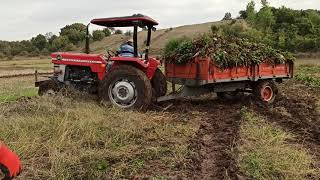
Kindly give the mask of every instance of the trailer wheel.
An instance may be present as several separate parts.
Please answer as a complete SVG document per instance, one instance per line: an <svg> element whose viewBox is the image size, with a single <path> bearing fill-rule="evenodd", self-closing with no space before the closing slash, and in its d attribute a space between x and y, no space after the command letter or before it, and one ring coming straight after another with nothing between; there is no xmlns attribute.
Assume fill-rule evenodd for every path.
<svg viewBox="0 0 320 180"><path fill-rule="evenodd" d="M53 80L47 80L42 82L41 82L39 86L38 94L41 96L48 95L55 95L59 90L59 89L55 81Z"/></svg>
<svg viewBox="0 0 320 180"><path fill-rule="evenodd" d="M273 103L275 99L277 94L278 94L278 90L276 84L273 82L275 81L260 81L262 82L258 82L254 87L253 92L255 97L261 102L265 104L269 105Z"/></svg>
<svg viewBox="0 0 320 180"><path fill-rule="evenodd" d="M160 69L157 68L155 72L154 76L151 81L151 84L153 88L154 92L153 97L159 98L157 97L165 96L167 92L167 83L166 78Z"/></svg>
<svg viewBox="0 0 320 180"><path fill-rule="evenodd" d="M121 108L126 109L133 109L144 110L150 105L152 96L152 87L150 81L142 71L132 66L124 65L120 65L111 71L105 78L101 84L99 88L99 95L102 101L110 101L114 105Z"/></svg>

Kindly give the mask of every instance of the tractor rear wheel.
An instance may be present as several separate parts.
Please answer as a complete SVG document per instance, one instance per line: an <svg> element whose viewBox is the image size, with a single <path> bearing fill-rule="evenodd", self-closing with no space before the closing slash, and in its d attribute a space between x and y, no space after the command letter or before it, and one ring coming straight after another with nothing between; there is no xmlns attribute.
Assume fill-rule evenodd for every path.
<svg viewBox="0 0 320 180"><path fill-rule="evenodd" d="M165 96L167 92L167 83L166 78L160 69L157 68L155 72L154 76L151 81L151 84L153 88L153 97L157 98L163 96Z"/></svg>
<svg viewBox="0 0 320 180"><path fill-rule="evenodd" d="M277 93L278 95L278 90L276 84L275 85L274 81L271 80L269 81L261 81L256 84L253 89L253 93L254 95L258 100L258 101L263 103L264 104L268 105L272 104L275 100Z"/></svg>
<svg viewBox="0 0 320 180"><path fill-rule="evenodd" d="M47 80L40 83L38 93L40 96L49 95L54 95L59 91L59 87L58 87L56 82L55 81L50 79L51 80Z"/></svg>
<svg viewBox="0 0 320 180"><path fill-rule="evenodd" d="M126 65L120 65L111 71L105 78L101 84L99 88L99 95L102 101L110 101L114 105L121 108L126 109L133 109L144 110L150 105L152 96L152 87L150 81L145 74L140 70L132 66Z"/></svg>

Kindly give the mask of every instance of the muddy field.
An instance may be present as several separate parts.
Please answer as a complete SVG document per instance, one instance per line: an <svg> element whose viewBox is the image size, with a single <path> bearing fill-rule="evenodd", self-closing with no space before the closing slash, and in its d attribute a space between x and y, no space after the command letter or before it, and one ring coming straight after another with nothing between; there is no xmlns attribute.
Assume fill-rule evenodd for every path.
<svg viewBox="0 0 320 180"><path fill-rule="evenodd" d="M201 117L200 126L197 136L193 143L198 152L198 157L195 158L190 166L190 171L182 175L178 175L178 177L198 179L240 179L246 177L237 168L235 162L233 149L235 148L239 132L239 128L241 120L240 113L241 108L245 106L256 113L264 117L269 121L277 125L296 136L296 141L291 143L298 143L310 151L318 163L314 164L315 168L320 168L320 114L319 110L320 88L312 88L293 80L291 80L279 86L280 94L275 104L271 107L262 107L256 104L253 96L247 95L240 97L231 102L222 101L214 97L206 97L200 100L193 100L173 101L175 107L168 110L173 113L189 114L191 108L199 112ZM316 179L314 176L309 179Z"/></svg>

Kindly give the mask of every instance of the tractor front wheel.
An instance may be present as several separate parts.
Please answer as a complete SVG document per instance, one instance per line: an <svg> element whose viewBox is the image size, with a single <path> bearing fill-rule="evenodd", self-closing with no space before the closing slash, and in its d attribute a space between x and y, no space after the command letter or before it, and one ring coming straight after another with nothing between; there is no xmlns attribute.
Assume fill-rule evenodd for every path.
<svg viewBox="0 0 320 180"><path fill-rule="evenodd" d="M275 85L274 81L271 80L269 81L262 81L257 83L254 87L253 91L254 95L258 100L258 101L263 103L267 105L268 105L272 104L275 100L277 93L278 95L278 90L276 84Z"/></svg>
<svg viewBox="0 0 320 180"><path fill-rule="evenodd" d="M132 66L126 65L120 65L111 71L105 78L101 84L99 88L99 95L101 99L105 101L110 101L114 105L121 108L126 109L133 109L144 110L150 105L152 96L152 87L150 81L145 74L140 70Z"/></svg>

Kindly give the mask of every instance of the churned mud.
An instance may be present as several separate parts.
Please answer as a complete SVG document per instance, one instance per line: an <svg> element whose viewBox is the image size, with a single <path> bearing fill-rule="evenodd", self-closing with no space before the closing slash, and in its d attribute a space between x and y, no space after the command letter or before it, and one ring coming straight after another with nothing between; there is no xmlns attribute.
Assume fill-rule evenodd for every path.
<svg viewBox="0 0 320 180"><path fill-rule="evenodd" d="M241 179L244 177L238 169L235 162L235 155L233 151L235 145L237 141L241 120L240 111L243 106L246 106L265 118L267 120L278 125L285 130L293 134L296 138L296 142L309 150L314 157L316 162L320 162L320 119L319 110L320 90L316 88L311 88L302 84L291 80L279 86L279 95L275 103L272 107L265 107L256 104L255 98L250 95L246 95L232 101L223 101L213 97L194 100L182 100L172 101L173 106L168 111L184 114L184 116L195 111L199 112L200 123L200 127L196 137L192 143L197 154L188 165L188 171L180 172L175 172L176 176L172 179ZM314 165L319 169L320 163Z"/></svg>

